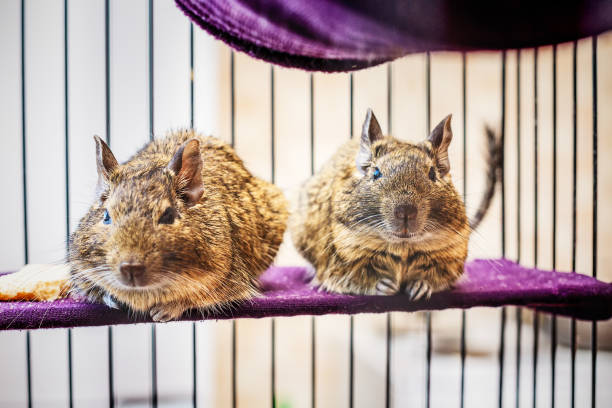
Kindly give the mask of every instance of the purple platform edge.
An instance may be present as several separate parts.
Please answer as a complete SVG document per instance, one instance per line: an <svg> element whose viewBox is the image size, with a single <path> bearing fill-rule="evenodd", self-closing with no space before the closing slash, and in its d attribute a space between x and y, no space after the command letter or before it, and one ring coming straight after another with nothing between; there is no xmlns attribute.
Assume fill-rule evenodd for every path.
<svg viewBox="0 0 612 408"><path fill-rule="evenodd" d="M208 320L306 315L375 313L398 311L436 310L453 308L492 307L507 305L524 306L542 311L584 320L604 320L612 317L612 285L582 274L548 271L523 267L507 260L475 260L466 264L466 272L454 289L434 294L429 301L409 302L405 296L355 296L327 293L315 290L307 282L308 270L303 267L272 267L261 276L262 296L237 306L229 313L203 315L195 312L187 313L181 320ZM132 316L123 311L112 309L100 304L93 304L71 299L65 299L52 302L0 302L0 330L12 330L112 325L151 322L147 316Z"/></svg>
<svg viewBox="0 0 612 408"><path fill-rule="evenodd" d="M298 1L276 0L175 0L178 7L198 26L237 50L278 65L318 71L351 71L376 65L416 52L447 50L503 49L531 47L571 41L597 34L612 28L612 3L600 0L589 0L578 2L557 2L552 13L548 2L516 2L508 1L467 3L450 0L318 0Z"/></svg>

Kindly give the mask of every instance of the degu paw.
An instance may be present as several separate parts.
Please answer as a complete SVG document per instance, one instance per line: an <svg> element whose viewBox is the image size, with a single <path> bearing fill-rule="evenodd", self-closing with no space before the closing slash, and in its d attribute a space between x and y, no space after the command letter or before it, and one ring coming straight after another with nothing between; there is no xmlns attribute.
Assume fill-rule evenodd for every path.
<svg viewBox="0 0 612 408"><path fill-rule="evenodd" d="M385 295L387 296L397 294L399 290L399 288L395 281L391 279L387 278L382 278L377 282L376 287L376 295Z"/></svg>
<svg viewBox="0 0 612 408"><path fill-rule="evenodd" d="M410 300L415 301L423 298L428 300L431 296L433 290L429 283L425 281L421 280L416 280L408 283L404 291L407 296L408 296Z"/></svg>
<svg viewBox="0 0 612 408"><path fill-rule="evenodd" d="M182 316L186 309L180 306L171 304L163 304L154 306L150 310L150 315L153 321L158 322L166 322L177 319Z"/></svg>

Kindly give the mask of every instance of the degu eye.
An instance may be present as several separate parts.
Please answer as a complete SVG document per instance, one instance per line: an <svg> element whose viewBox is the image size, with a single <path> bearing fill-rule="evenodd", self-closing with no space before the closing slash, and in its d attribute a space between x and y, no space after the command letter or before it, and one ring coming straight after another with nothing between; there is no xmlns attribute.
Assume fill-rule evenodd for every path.
<svg viewBox="0 0 612 408"><path fill-rule="evenodd" d="M434 167L430 167L429 174L429 176L430 180L435 182L436 180L436 175Z"/></svg>
<svg viewBox="0 0 612 408"><path fill-rule="evenodd" d="M158 221L159 224L170 224L174 223L175 219L178 215L176 209L172 207L168 207L163 213L160 217Z"/></svg>
<svg viewBox="0 0 612 408"><path fill-rule="evenodd" d="M376 167L373 172L373 179L375 180L379 179L382 175L382 174L378 167Z"/></svg>
<svg viewBox="0 0 612 408"><path fill-rule="evenodd" d="M108 212L109 211L105 209L104 211L103 218L103 223L107 225L111 224L111 218Z"/></svg>

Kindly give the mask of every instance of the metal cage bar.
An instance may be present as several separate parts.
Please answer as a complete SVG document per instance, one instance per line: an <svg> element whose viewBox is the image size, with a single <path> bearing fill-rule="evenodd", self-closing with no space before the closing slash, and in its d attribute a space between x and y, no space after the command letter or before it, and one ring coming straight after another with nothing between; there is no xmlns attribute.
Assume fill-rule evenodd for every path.
<svg viewBox="0 0 612 408"><path fill-rule="evenodd" d="M391 406L391 364L392 342L392 324L391 313L386 313L386 360L385 395L385 407L388 408ZM387 112L388 116L387 133L392 135L392 64L390 61L387 65Z"/></svg>
<svg viewBox="0 0 612 408"><path fill-rule="evenodd" d="M597 224L598 220L597 213L598 208L597 204L598 194L598 130L597 120L598 116L597 111L598 107L597 72L597 36L592 36L592 103L593 127L592 131L593 143L593 175L592 210L592 276L597 278L597 256L598 252L597 239ZM591 335L591 407L595 408L596 404L596 389L597 347L597 322L593 320Z"/></svg>
<svg viewBox="0 0 612 408"><path fill-rule="evenodd" d="M427 408L430 408L431 392L431 369L432 347L432 312L428 311L426 313L426 328L427 332L426 345L426 386L425 403ZM431 55L427 51L426 56L425 78L426 88L426 135L431 131Z"/></svg>
<svg viewBox="0 0 612 408"><path fill-rule="evenodd" d="M231 329L231 362L232 366L231 375L231 403L233 408L237 407L237 325L235 320L233 319ZM230 53L230 143L233 149L235 145L235 57L233 49Z"/></svg>
<svg viewBox="0 0 612 408"><path fill-rule="evenodd" d="M64 134L65 138L65 194L66 216L66 252L68 248L70 236L70 176L69 172L70 168L69 163L69 101L68 82L69 78L68 73L68 0L64 0L64 81L64 122L65 130ZM68 397L69 407L73 408L73 366L72 343L72 329L67 329L67 336L68 376Z"/></svg>
<svg viewBox="0 0 612 408"><path fill-rule="evenodd" d="M576 213L577 209L577 50L578 44L575 40L573 44L572 65L572 85L573 91L572 95L573 125L573 151L572 170L573 174L572 189L572 252L571 256L572 268L572 273L576 273L576 237L577 227L576 223L577 217ZM575 408L575 375L576 369L575 365L576 355L576 321L573 317L571 320L571 355L570 378L571 391L570 392L570 407Z"/></svg>
<svg viewBox="0 0 612 408"><path fill-rule="evenodd" d="M506 50L502 51L501 72L501 141L500 141L502 148L500 168L501 166L501 246L502 258L506 258L506 240L505 217L505 162L504 158L505 146L506 94ZM500 343L498 359L499 367L499 377L498 404L500 408L503 406L503 389L504 367L505 342L506 320L506 307L502 307L501 311L500 328Z"/></svg>
<svg viewBox="0 0 612 408"><path fill-rule="evenodd" d="M270 115L271 133L271 182L275 184L275 97L274 66L270 65L270 94L271 106L270 104L271 111ZM276 408L276 341L275 318L271 318L271 407Z"/></svg>
<svg viewBox="0 0 612 408"><path fill-rule="evenodd" d="M21 118L22 132L22 183L23 215L24 241L24 262L26 265L29 261L28 230L27 195L27 186L26 157L27 141L26 112L26 83L25 66L26 62L25 53L25 14L26 10L25 5L25 0L21 0L20 6L21 10L21 69L21 106L22 114ZM31 368L31 339L30 332L26 330L26 370L27 392L27 401L28 407L32 408L32 391Z"/></svg>
<svg viewBox="0 0 612 408"><path fill-rule="evenodd" d="M537 269L539 260L538 257L538 218L539 214L538 205L539 201L538 186L538 155L539 151L538 146L538 61L538 47L534 48L534 103L533 107L534 111L534 184L534 244L533 248L534 254L534 265ZM533 324L533 383L532 406L536 408L537 402L537 380L539 331L539 313L535 310Z"/></svg>
<svg viewBox="0 0 612 408"><path fill-rule="evenodd" d="M521 115L520 111L521 107L520 77L520 72L521 50L518 48L516 56L516 107L517 115L516 120L517 134L516 138L517 150L517 203L516 217L517 239L517 263L521 262L521 128ZM522 308L517 307L515 316L517 328L516 339L516 375L515 380L516 408L520 408L520 383L521 361L522 333Z"/></svg>
<svg viewBox="0 0 612 408"><path fill-rule="evenodd" d="M315 145L314 122L315 118L314 113L314 74L310 73L309 76L309 82L310 104L309 108L310 118L310 174L313 175L315 171L314 151ZM316 404L316 320L313 315L311 318L311 407L315 408Z"/></svg>
<svg viewBox="0 0 612 408"><path fill-rule="evenodd" d="M189 120L191 129L195 129L194 120L194 26L192 22L190 22L189 27L189 99ZM193 389L192 392L192 406L196 408L198 399L197 386L197 323L193 321L192 326L192 379L193 383L192 384Z"/></svg>
<svg viewBox="0 0 612 408"><path fill-rule="evenodd" d="M149 104L149 140L154 141L154 112L155 107L154 96L154 5L153 0L149 0L148 3L148 78ZM157 340L156 323L151 324L151 385L152 389L151 394L151 403L153 408L158 407L158 390L157 367Z"/></svg>
<svg viewBox="0 0 612 408"><path fill-rule="evenodd" d="M106 142L111 147L111 111L110 62L110 0L105 0L105 112ZM112 408L115 406L114 376L113 345L113 331L112 326L109 326L107 332L108 354L108 369L109 375L108 379L109 383L109 407Z"/></svg>
<svg viewBox="0 0 612 408"><path fill-rule="evenodd" d="M462 166L463 188L463 196L464 204L466 203L467 191L467 106L466 87L467 83L466 78L467 63L466 58L466 53L462 52L461 57L462 55L462 97L463 139L463 149L462 153L463 161ZM460 408L464 408L465 402L465 376L466 354L466 334L467 314L465 310L461 310L461 317L460 340L460 359L461 363L460 386Z"/></svg>
<svg viewBox="0 0 612 408"><path fill-rule="evenodd" d="M552 97L553 109L553 162L552 199L552 216L553 220L552 225L552 266L555 271L557 267L557 154L557 63L557 45L553 45L552 64L552 71L553 93ZM554 408L556 403L556 398L555 394L556 386L556 363L557 341L557 317L553 314L551 318L551 407Z"/></svg>
<svg viewBox="0 0 612 408"><path fill-rule="evenodd" d="M349 408L353 408L354 404L354 328L354 317L352 314L349 318ZM350 134L349 138L352 139L354 134L354 126L353 122L354 116L354 74L350 72L349 77L349 126Z"/></svg>

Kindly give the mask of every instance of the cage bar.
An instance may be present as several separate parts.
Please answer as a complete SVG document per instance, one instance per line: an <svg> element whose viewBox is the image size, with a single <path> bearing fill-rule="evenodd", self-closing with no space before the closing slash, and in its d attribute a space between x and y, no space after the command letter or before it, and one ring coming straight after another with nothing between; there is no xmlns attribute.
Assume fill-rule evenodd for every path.
<svg viewBox="0 0 612 408"><path fill-rule="evenodd" d="M194 122L194 29L193 22L190 22L189 27L189 75L190 73L189 82L189 114L190 128L195 129ZM192 405L195 408L197 407L197 394L198 396L197 387L197 326L196 322L192 322L192 354L193 358L192 363L192 377L193 381Z"/></svg>
<svg viewBox="0 0 612 408"><path fill-rule="evenodd" d="M310 107L309 105L310 121L310 174L313 175L315 171L314 148L315 148L314 131L314 122L315 118L314 113L314 76L311 72L309 75L309 79ZM316 404L316 320L313 315L311 318L311 407L315 408Z"/></svg>
<svg viewBox="0 0 612 408"><path fill-rule="evenodd" d="M462 165L463 187L463 199L465 205L467 194L467 117L466 76L466 53L463 51L461 55L462 59L462 97L463 139L463 149L462 153L463 161ZM465 375L466 353L466 328L467 320L466 311L462 309L461 314L460 343L460 359L461 363L460 386L460 408L464 408L465 402Z"/></svg>
<svg viewBox="0 0 612 408"><path fill-rule="evenodd" d="M592 36L592 91L593 105L592 109L593 119L593 169L592 214L592 276L597 278L597 230L598 220L597 213L598 207L597 203L598 195L598 137L597 114L597 97L598 93L597 86L597 36ZM591 335L591 404L592 408L596 408L596 389L597 347L597 322L593 320Z"/></svg>
<svg viewBox="0 0 612 408"><path fill-rule="evenodd" d="M271 182L275 184L275 95L274 91L275 87L274 77L274 66L270 65L270 70L270 107L271 111L270 115L271 135ZM271 318L271 323L271 407L276 408L276 352L275 347L276 341L275 318Z"/></svg>
<svg viewBox="0 0 612 408"><path fill-rule="evenodd" d="M504 158L505 152L505 128L506 112L505 108L506 104L506 52L504 49L501 56L501 129L500 133L501 137L500 141L502 150L501 157L500 170L501 174L500 178L501 190L501 246L502 258L506 258L506 242L505 219L505 162ZM506 307L502 307L501 311L500 330L500 343L498 359L499 365L499 379L498 404L500 408L503 406L503 388L504 368L505 346L506 314Z"/></svg>
<svg viewBox="0 0 612 408"><path fill-rule="evenodd" d="M153 0L148 0L148 67L149 71L148 75L149 107L149 140L154 141L154 68L154 9ZM158 407L158 392L157 369L157 347L156 324L151 324L151 384L152 388L151 393L151 401L153 408Z"/></svg>
<svg viewBox="0 0 612 408"><path fill-rule="evenodd" d="M154 5L153 0L149 0L148 3L148 66L149 72L148 76L149 106L149 137L151 141L154 139L154 67Z"/></svg>
<svg viewBox="0 0 612 408"><path fill-rule="evenodd" d="M354 330L354 317L352 314L349 318L349 408L353 408L354 402ZM349 77L349 124L350 134L349 139L352 139L354 134L354 126L353 122L354 116L354 74L350 72Z"/></svg>
<svg viewBox="0 0 612 408"><path fill-rule="evenodd" d="M391 404L391 363L392 341L392 326L391 313L387 313L386 318L386 368L385 389L385 406L389 408ZM390 136L392 133L392 64L390 61L387 65L387 111L388 117L387 132Z"/></svg>
<svg viewBox="0 0 612 408"><path fill-rule="evenodd" d="M110 0L105 0L105 86L105 111L106 143L111 147L111 109L110 102L111 98L110 77ZM115 407L114 374L113 349L113 333L112 326L109 326L107 331L108 353L108 370L109 374L108 378L109 384L109 404L110 408Z"/></svg>
<svg viewBox="0 0 612 408"><path fill-rule="evenodd" d="M576 248L577 216L577 50L578 44L575 40L573 44L572 65L572 79L573 91L572 95L573 121L573 158L572 169L573 173L572 192L572 254L571 258L572 266L572 273L576 273ZM575 375L576 369L575 365L576 355L576 320L572 318L571 323L571 355L570 378L570 407L575 408Z"/></svg>
<svg viewBox="0 0 612 408"><path fill-rule="evenodd" d="M65 193L66 215L66 251L68 251L68 245L70 237L70 187L69 182L70 178L69 173L69 118L68 67L68 0L64 0L64 115L65 137ZM72 329L67 329L68 383L68 393L69 407L73 408L73 372L72 339Z"/></svg>
<svg viewBox="0 0 612 408"><path fill-rule="evenodd" d="M431 369L432 347L432 312L428 311L426 313L426 329L427 333L426 346L426 386L425 403L427 408L430 408L431 392ZM431 130L431 55L427 51L426 56L425 80L426 84L426 134L428 135Z"/></svg>
<svg viewBox="0 0 612 408"><path fill-rule="evenodd" d="M231 365L232 363L231 378L231 402L233 408L237 407L237 325L235 320L233 320L231 328L231 342L232 346L231 351ZM233 149L235 145L235 57L234 52L232 49L230 52L230 143Z"/></svg>
<svg viewBox="0 0 612 408"><path fill-rule="evenodd" d="M538 201L539 196L538 191L538 106L538 47L534 47L534 103L533 107L534 111L534 244L533 248L534 252L534 267L538 267L538 217L539 213L538 208ZM537 402L537 379L539 330L539 313L535 311L533 317L533 378L532 376L533 383L532 406L536 408Z"/></svg>
<svg viewBox="0 0 612 408"><path fill-rule="evenodd" d="M553 162L552 199L552 216L553 220L552 225L552 266L555 271L557 267L557 45L553 45L552 64L552 70L553 94L552 98L553 108ZM556 398L555 394L556 386L556 363L557 341L557 316L553 314L551 318L551 407L555 408Z"/></svg>
<svg viewBox="0 0 612 408"><path fill-rule="evenodd" d="M521 50L517 48L516 57L516 109L517 113L516 119L517 135L516 139L517 151L517 186L516 219L517 239L516 243L517 251L517 263L521 263L521 132L520 128L521 124L521 102L520 82L521 54ZM516 408L520 408L520 383L521 361L522 333L522 308L517 307L515 316L517 329L516 338L516 373L515 382Z"/></svg>
<svg viewBox="0 0 612 408"><path fill-rule="evenodd" d="M154 408L158 406L157 376L157 346L156 325L152 323L151 328L151 383L152 387L151 394L151 403Z"/></svg>
<svg viewBox="0 0 612 408"><path fill-rule="evenodd" d="M21 0L20 6L21 8L21 93L21 104L22 146L22 189L23 211L24 247L24 262L26 265L29 261L28 228L27 197L27 175L26 168L27 148L26 107L26 84L25 65L26 61L25 56L25 0ZM31 345L31 340L30 331L26 331L26 371L27 393L27 404L29 408L32 407Z"/></svg>

